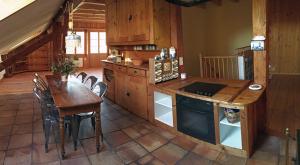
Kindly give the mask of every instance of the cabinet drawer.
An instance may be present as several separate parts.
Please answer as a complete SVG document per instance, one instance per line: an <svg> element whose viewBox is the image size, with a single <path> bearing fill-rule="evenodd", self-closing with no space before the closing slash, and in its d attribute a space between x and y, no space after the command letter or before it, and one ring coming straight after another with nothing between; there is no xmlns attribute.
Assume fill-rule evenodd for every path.
<svg viewBox="0 0 300 165"><path fill-rule="evenodd" d="M111 63L103 62L103 67L111 70L113 69L113 64Z"/></svg>
<svg viewBox="0 0 300 165"><path fill-rule="evenodd" d="M140 76L145 77L146 75L146 74L145 70L138 69L132 68L128 68L128 75L135 76Z"/></svg>
<svg viewBox="0 0 300 165"><path fill-rule="evenodd" d="M114 70L120 72L126 73L127 69L127 67L122 66L118 65L114 65Z"/></svg>

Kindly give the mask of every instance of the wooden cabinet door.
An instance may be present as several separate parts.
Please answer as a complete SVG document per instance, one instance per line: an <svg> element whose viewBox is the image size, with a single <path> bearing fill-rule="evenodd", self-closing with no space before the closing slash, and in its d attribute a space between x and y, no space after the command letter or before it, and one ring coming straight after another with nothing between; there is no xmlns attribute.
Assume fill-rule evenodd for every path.
<svg viewBox="0 0 300 165"><path fill-rule="evenodd" d="M149 40L150 32L150 6L149 0L132 0L133 2L132 14L133 18L131 22L130 23L131 29L135 29L132 31L131 30L130 40L133 41L145 41Z"/></svg>
<svg viewBox="0 0 300 165"><path fill-rule="evenodd" d="M104 68L103 73L103 82L105 82L106 83L108 87L106 93L106 95L105 96L110 99L110 100L114 102L115 100L115 78L113 70L108 69Z"/></svg>
<svg viewBox="0 0 300 165"><path fill-rule="evenodd" d="M128 76L127 85L128 96L127 96L128 110L145 119L147 119L148 116L147 111L147 84L146 79L145 77L133 76Z"/></svg>
<svg viewBox="0 0 300 165"><path fill-rule="evenodd" d="M130 3L134 0L117 0L117 23L118 27L117 28L118 34L117 41L120 42L125 42L129 41L129 37L131 28L129 24L130 24L130 21L132 21L133 17L131 14L132 5L134 4Z"/></svg>
<svg viewBox="0 0 300 165"><path fill-rule="evenodd" d="M106 0L106 36L108 45L110 43L116 42L118 32L117 34L117 30L117 0Z"/></svg>
<svg viewBox="0 0 300 165"><path fill-rule="evenodd" d="M124 108L127 108L127 87L126 83L127 75L126 73L119 72L115 72L115 99L116 103Z"/></svg>

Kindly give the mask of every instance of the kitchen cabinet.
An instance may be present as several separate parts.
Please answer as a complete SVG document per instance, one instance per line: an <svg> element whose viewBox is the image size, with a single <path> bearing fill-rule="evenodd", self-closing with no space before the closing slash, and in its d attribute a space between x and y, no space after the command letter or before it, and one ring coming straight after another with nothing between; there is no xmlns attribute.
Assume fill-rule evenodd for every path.
<svg viewBox="0 0 300 165"><path fill-rule="evenodd" d="M106 0L106 9L110 12L106 12L106 24L107 28L106 29L107 41L114 42L116 42L117 36L117 0Z"/></svg>
<svg viewBox="0 0 300 165"><path fill-rule="evenodd" d="M109 62L103 61L102 63L104 67L103 78L104 82L107 82L108 86L106 97L113 101L117 104L131 112L147 120L148 118L148 90L147 71L144 69L140 69L120 64L116 64Z"/></svg>
<svg viewBox="0 0 300 165"><path fill-rule="evenodd" d="M145 119L149 118L148 117L147 104L147 84L146 77L136 76L132 75L128 75L127 88L127 100L128 106L127 104L128 110Z"/></svg>
<svg viewBox="0 0 300 165"><path fill-rule="evenodd" d="M115 75L115 100L116 104L120 105L121 106L126 109L127 109L127 96L127 68L122 66L114 65Z"/></svg>
<svg viewBox="0 0 300 165"><path fill-rule="evenodd" d="M108 3L106 12L107 14L106 20L109 22L106 24L107 36L107 44L112 46L125 45L136 45L153 44L157 45L157 48L167 47L171 47L171 37L170 8L171 6L168 2L160 0L107 0Z"/></svg>

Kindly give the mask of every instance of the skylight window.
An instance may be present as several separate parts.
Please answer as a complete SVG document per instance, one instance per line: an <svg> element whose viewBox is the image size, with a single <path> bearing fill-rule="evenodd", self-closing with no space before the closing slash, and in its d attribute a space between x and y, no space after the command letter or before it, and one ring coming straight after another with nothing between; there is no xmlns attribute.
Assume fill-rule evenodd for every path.
<svg viewBox="0 0 300 165"><path fill-rule="evenodd" d="M35 1L36 0L0 0L0 21L12 14L24 7L31 3Z"/></svg>

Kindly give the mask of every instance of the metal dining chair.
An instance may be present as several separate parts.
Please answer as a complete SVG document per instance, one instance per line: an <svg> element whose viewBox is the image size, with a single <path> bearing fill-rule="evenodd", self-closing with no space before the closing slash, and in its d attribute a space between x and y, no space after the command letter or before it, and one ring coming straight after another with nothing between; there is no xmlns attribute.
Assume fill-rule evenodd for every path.
<svg viewBox="0 0 300 165"><path fill-rule="evenodd" d="M40 81L36 78L35 78L31 81L33 81L35 87L39 88L44 94L46 98L47 96L47 98L52 100L52 97L49 89L47 88L49 87L45 87L41 82L42 81Z"/></svg>
<svg viewBox="0 0 300 165"><path fill-rule="evenodd" d="M73 116L73 120L75 121L72 122L73 134L74 148L76 151L77 147L78 134L79 132L80 124L82 120L90 118L91 120L91 126L92 124L94 131L95 129L95 112L91 112L87 113L83 113L79 114ZM102 98L105 94L107 90L107 84L103 82L98 82L92 87L92 91L97 95ZM102 143L103 141L103 135L102 131L101 122L100 123L100 132Z"/></svg>
<svg viewBox="0 0 300 165"><path fill-rule="evenodd" d="M84 72L79 73L76 77L76 78L80 79L82 83L83 83L85 79L87 76L88 75Z"/></svg>
<svg viewBox="0 0 300 165"><path fill-rule="evenodd" d="M98 80L95 76L90 76L84 81L84 85L90 89L92 90L93 87Z"/></svg>
<svg viewBox="0 0 300 165"><path fill-rule="evenodd" d="M43 128L45 137L45 151L47 154L48 150L48 145L50 134L51 128L58 125L59 121L59 115L57 110L53 104L47 97L40 88L36 87L34 87L33 90L34 95L35 95L39 102L42 113ZM54 128L53 130L55 130Z"/></svg>
<svg viewBox="0 0 300 165"><path fill-rule="evenodd" d="M34 73L35 80L36 78L39 83L40 83L41 87L45 90L49 90L47 83L43 80L43 79L38 73Z"/></svg>
<svg viewBox="0 0 300 165"><path fill-rule="evenodd" d="M52 97L49 97L48 93L43 89L36 79L33 79L34 85L33 92L39 103L42 114L43 127L45 138L45 151L47 154L48 150L48 145L50 134L51 128L60 128L58 127L59 123L59 113L54 104ZM71 120L72 122L72 117L70 116L66 116L64 120L66 126L68 126L69 130L69 135L71 135L72 127ZM56 136L59 132L58 129L54 129L52 130L57 130Z"/></svg>

